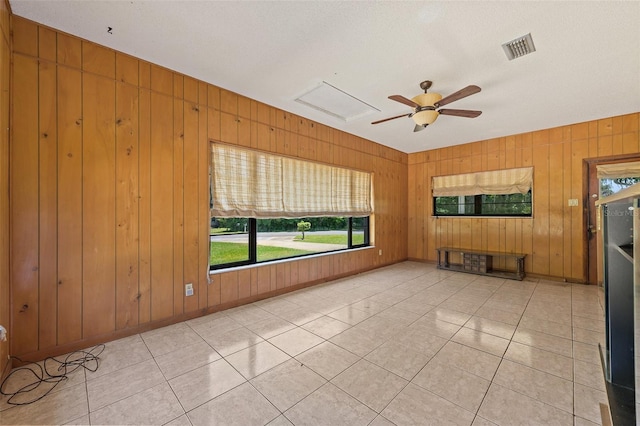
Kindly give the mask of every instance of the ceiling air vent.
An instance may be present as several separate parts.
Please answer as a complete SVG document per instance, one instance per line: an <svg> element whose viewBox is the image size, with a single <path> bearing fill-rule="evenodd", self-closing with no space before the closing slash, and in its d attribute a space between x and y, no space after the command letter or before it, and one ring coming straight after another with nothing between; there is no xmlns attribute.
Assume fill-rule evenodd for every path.
<svg viewBox="0 0 640 426"><path fill-rule="evenodd" d="M528 54L536 51L532 38L530 33L523 36L515 39L506 43L502 44L502 46L508 59L511 60Z"/></svg>

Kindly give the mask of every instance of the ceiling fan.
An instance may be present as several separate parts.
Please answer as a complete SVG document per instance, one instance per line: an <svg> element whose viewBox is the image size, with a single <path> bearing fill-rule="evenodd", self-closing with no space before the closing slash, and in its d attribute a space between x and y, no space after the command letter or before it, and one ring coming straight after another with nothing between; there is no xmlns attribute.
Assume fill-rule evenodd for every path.
<svg viewBox="0 0 640 426"><path fill-rule="evenodd" d="M405 104L413 108L413 112L372 122L371 124L377 124L403 117L411 117L416 124L414 132L422 130L435 121L439 115L447 115L470 118L478 117L482 112L474 110L446 109L439 109L443 106L481 91L480 87L473 85L468 86L444 98L439 94L426 92L432 86L432 81L427 80L420 83L420 87L425 92L410 99L406 98L400 95L390 95L389 99Z"/></svg>

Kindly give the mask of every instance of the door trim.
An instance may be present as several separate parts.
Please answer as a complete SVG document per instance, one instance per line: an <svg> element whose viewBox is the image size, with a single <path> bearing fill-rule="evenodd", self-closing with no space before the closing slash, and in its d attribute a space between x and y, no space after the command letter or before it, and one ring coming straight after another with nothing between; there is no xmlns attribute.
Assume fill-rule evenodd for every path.
<svg viewBox="0 0 640 426"><path fill-rule="evenodd" d="M584 253L586 261L584 264L584 275L586 283L596 285L597 284L597 272L593 282L590 281L590 266L592 261L597 263L597 253L591 254L590 242L587 230L590 224L590 215L593 208L589 192L590 180L595 178L595 167L600 164L610 164L636 161L640 161L640 153L634 153L632 154L627 154L611 156L591 158L583 159L583 222L582 227L583 231Z"/></svg>

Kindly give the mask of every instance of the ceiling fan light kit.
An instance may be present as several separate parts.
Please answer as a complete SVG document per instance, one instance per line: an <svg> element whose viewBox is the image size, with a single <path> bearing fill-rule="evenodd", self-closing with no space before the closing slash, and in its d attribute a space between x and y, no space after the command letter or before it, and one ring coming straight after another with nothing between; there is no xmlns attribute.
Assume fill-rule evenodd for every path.
<svg viewBox="0 0 640 426"><path fill-rule="evenodd" d="M444 98L439 93L427 93L427 90L432 86L432 81L426 80L419 84L424 93L416 96L411 99L406 98L400 95L390 95L389 99L402 103L413 108L413 112L372 122L371 124L377 124L399 118L404 117L410 117L416 125L413 132L422 130L435 122L439 115L447 115L470 118L474 118L480 115L482 111L450 109L438 109L442 106L471 95L481 91L480 87L473 85L468 86Z"/></svg>

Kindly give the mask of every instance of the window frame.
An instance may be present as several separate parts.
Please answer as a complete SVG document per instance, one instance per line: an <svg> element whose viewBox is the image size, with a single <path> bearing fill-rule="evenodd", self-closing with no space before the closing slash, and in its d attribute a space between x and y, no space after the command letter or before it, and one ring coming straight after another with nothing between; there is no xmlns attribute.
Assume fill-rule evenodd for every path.
<svg viewBox="0 0 640 426"><path fill-rule="evenodd" d="M506 213L482 213L482 207L492 203L483 203L482 200L484 195L496 195L494 194L484 194L468 195L456 196L459 197L474 197L474 213L460 213L456 214L452 213L437 213L437 199L445 197L435 196L432 197L432 215L435 217L503 217L526 218L533 218L533 191L531 188L527 194L530 194L531 203L517 203L520 204L526 204L530 205L531 209L530 213L519 213L521 214L513 213L512 214ZM502 194L505 196L518 194ZM458 203L457 206L467 205ZM455 196L445 196L448 197L457 197Z"/></svg>
<svg viewBox="0 0 640 426"><path fill-rule="evenodd" d="M271 259L262 261L258 261L257 256L257 218L248 218L248 227L247 231L248 237L248 259L240 261L220 264L209 264L209 273L216 271L242 266L261 265L268 263L320 255L331 253L336 253L370 246L370 216L359 216L365 219L364 232L364 243L353 245L353 223L354 215L348 218L347 235L347 247L339 249L306 254L302 254L275 259ZM211 255L210 249L211 245L211 240L210 238L209 249L209 258Z"/></svg>

